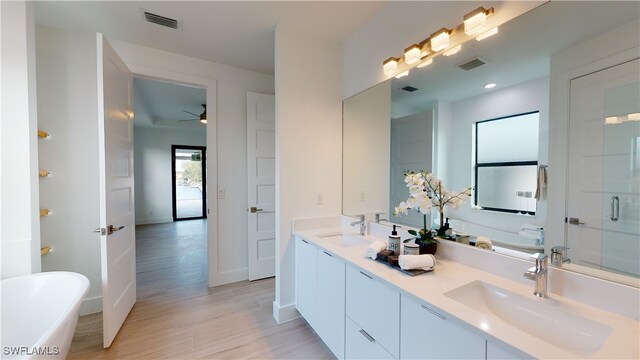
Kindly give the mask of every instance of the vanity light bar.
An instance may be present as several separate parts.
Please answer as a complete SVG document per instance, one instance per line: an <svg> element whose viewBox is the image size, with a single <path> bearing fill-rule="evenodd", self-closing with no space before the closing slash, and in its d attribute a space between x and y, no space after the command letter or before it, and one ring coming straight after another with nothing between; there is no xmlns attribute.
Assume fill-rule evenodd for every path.
<svg viewBox="0 0 640 360"><path fill-rule="evenodd" d="M394 76L400 69L401 73L396 77L402 77L408 75L407 67L418 63L417 67L422 68L432 63L432 59L420 62L423 59L430 54L439 52L447 49L450 45L450 39L451 35L464 31L469 36L480 34L475 39L479 41L488 37L494 35L498 32L497 26L485 32L487 25L487 17L495 13L493 8L486 9L482 7L478 8L465 15L463 23L451 29L443 28L435 32L428 38L417 44L414 44L405 49L402 58L391 57L383 62L383 70L385 75L390 76ZM445 51L443 55L450 56L460 51L462 46L458 45ZM404 69L400 67L401 62L407 65Z"/></svg>

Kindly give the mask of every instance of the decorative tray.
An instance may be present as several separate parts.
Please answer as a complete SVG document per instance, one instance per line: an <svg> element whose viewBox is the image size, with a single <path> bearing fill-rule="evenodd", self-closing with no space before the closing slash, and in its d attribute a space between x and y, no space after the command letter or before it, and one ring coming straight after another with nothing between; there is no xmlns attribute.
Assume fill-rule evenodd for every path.
<svg viewBox="0 0 640 360"><path fill-rule="evenodd" d="M376 261L386 265L392 268L412 277L422 274L435 271L433 269L427 270L420 269L404 270L397 265L393 265L384 260L380 258L377 258Z"/></svg>

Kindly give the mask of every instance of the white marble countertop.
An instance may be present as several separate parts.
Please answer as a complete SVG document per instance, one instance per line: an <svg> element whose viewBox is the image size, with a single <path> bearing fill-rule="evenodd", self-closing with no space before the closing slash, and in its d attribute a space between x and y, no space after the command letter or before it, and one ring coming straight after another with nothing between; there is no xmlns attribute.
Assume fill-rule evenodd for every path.
<svg viewBox="0 0 640 360"><path fill-rule="evenodd" d="M355 234L353 228L330 227L296 232L295 234L323 249L366 271L388 285L397 288L401 293L413 296L437 308L469 326L474 331L490 339L494 339L512 346L533 357L543 359L606 359L621 358L638 359L640 355L640 348L638 344L640 337L640 322L635 320L566 298L551 294L549 299L541 299L532 295L534 283L528 286L450 260L439 258L436 253L437 263L434 272L411 277L362 255L362 251L366 244L347 247L339 246L317 236L329 233L346 233ZM559 347L533 336L493 315L480 312L446 296L445 293L477 280L484 282L522 296L528 297L536 301L546 302L565 311L593 320L610 328L611 332L601 347L594 353L576 353ZM368 234L367 240L378 239Z"/></svg>

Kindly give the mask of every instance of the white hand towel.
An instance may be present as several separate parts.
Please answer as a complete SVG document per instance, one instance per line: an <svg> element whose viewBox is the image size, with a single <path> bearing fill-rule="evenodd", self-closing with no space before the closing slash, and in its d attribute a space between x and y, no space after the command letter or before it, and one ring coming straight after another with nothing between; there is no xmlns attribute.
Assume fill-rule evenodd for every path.
<svg viewBox="0 0 640 360"><path fill-rule="evenodd" d="M377 253L387 248L387 246L386 242L379 240L375 240L370 243L368 247L363 250L363 256L368 257L374 260L376 259L377 255Z"/></svg>
<svg viewBox="0 0 640 360"><path fill-rule="evenodd" d="M435 257L430 254L425 254L423 255L400 255L398 259L399 266L404 270L420 269L427 270L432 270L436 263Z"/></svg>
<svg viewBox="0 0 640 360"><path fill-rule="evenodd" d="M492 248L492 243L490 239L486 237L482 236L480 236L476 238L476 244L475 246L482 249L491 250Z"/></svg>
<svg viewBox="0 0 640 360"><path fill-rule="evenodd" d="M538 167L537 173L536 190L534 197L538 201L543 199L546 197L547 177L547 167L542 165Z"/></svg>

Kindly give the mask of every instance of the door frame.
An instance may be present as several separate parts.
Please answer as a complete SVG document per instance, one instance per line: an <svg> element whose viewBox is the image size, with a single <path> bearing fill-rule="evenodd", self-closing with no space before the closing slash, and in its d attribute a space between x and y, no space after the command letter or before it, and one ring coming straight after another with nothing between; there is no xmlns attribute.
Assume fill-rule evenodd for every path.
<svg viewBox="0 0 640 360"><path fill-rule="evenodd" d="M123 58L124 62L128 66L134 77L174 83L182 85L203 88L206 92L206 101L208 105L207 120L207 142L206 146L208 150L207 172L209 175L207 187L214 190L207 193L209 198L211 193L215 194L218 187L217 178L218 165L217 156L217 122L218 115L217 92L217 79L187 74L155 67L133 63L128 59ZM218 198L215 196L207 199L208 212L207 229L208 279L208 286L212 287L230 282L235 279L228 279L219 270L219 261L217 252L218 244Z"/></svg>
<svg viewBox="0 0 640 360"><path fill-rule="evenodd" d="M180 145L171 144L171 161L172 195L172 212L173 222L177 221L201 219L207 219L207 180L206 175L207 171L206 162L206 146ZM175 166L176 162L175 152L177 149L194 150L200 150L202 154L201 164L202 168L202 182L203 186L202 195L202 216L192 217L178 218L177 213L176 175L176 170Z"/></svg>

